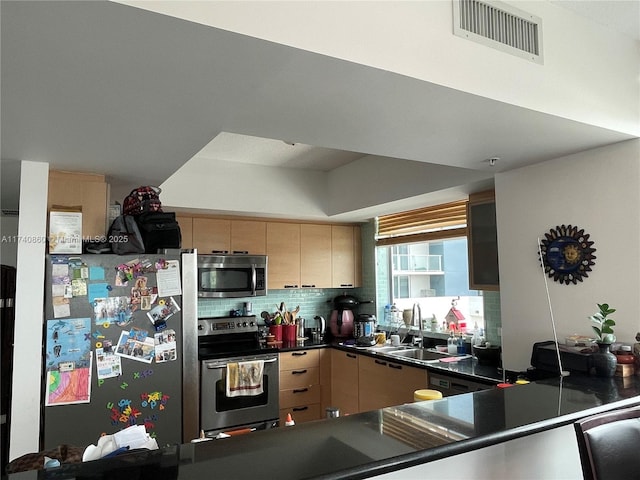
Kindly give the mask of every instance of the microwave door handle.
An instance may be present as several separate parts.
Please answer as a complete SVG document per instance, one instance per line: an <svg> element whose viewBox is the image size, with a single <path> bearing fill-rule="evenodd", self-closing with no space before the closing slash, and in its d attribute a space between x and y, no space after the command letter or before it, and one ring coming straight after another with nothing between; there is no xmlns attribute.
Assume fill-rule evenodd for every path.
<svg viewBox="0 0 640 480"><path fill-rule="evenodd" d="M257 269L255 265L253 265L252 268L252 296L256 296L257 280Z"/></svg>

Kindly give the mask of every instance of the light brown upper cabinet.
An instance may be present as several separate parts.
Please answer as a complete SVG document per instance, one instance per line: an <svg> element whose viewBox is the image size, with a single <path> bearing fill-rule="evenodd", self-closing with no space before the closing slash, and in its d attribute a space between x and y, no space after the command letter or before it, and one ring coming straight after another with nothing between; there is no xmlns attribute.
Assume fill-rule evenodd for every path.
<svg viewBox="0 0 640 480"><path fill-rule="evenodd" d="M193 243L193 217L187 216L180 214L176 214L176 220L180 226L181 234L181 248L186 249L190 249L194 248Z"/></svg>
<svg viewBox="0 0 640 480"><path fill-rule="evenodd" d="M361 286L361 250L360 227L354 226L332 225L332 284L334 288L346 288Z"/></svg>
<svg viewBox="0 0 640 480"><path fill-rule="evenodd" d="M491 190L470 195L467 208L469 276L469 288L475 290L484 290L495 291L499 290L498 250L497 241L497 231L495 201L495 192Z"/></svg>
<svg viewBox="0 0 640 480"><path fill-rule="evenodd" d="M302 288L331 288L332 284L332 270L331 266L332 250L332 230L331 225L300 224L300 280Z"/></svg>
<svg viewBox="0 0 640 480"><path fill-rule="evenodd" d="M266 225L266 250L268 258L268 289L300 288L300 224L276 222L268 222Z"/></svg>
<svg viewBox="0 0 640 480"><path fill-rule="evenodd" d="M246 220L231 220L231 253L246 253L252 255L266 255L266 222L262 221Z"/></svg>
<svg viewBox="0 0 640 480"><path fill-rule="evenodd" d="M197 249L199 254L225 253L229 253L231 249L231 221L227 219L205 218L193 217L193 248Z"/></svg>
<svg viewBox="0 0 640 480"><path fill-rule="evenodd" d="M54 205L69 207L82 206L82 234L85 238L90 237L105 236L109 227L107 223L108 187L104 175L57 171L53 170L49 172L48 201L48 211Z"/></svg>

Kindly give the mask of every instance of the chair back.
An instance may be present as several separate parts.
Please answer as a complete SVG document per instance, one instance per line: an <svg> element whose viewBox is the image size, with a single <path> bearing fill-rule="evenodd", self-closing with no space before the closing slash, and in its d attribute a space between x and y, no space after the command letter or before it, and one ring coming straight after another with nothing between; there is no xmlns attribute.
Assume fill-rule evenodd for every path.
<svg viewBox="0 0 640 480"><path fill-rule="evenodd" d="M584 480L604 480L628 478L640 478L640 406L620 409L584 418L574 423Z"/></svg>

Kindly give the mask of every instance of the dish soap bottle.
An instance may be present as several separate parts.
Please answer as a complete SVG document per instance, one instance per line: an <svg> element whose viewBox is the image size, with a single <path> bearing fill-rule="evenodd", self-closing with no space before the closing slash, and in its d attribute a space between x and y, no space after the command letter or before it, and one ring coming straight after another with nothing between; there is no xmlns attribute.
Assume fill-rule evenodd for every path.
<svg viewBox="0 0 640 480"><path fill-rule="evenodd" d="M457 354L457 340L454 333L453 328L450 333L450 337L448 338L447 345L447 352L454 355Z"/></svg>

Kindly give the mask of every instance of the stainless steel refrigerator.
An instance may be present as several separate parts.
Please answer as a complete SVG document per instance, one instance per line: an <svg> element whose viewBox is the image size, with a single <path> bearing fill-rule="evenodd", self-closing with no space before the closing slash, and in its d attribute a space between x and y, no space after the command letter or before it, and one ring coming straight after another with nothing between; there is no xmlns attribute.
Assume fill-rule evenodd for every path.
<svg viewBox="0 0 640 480"><path fill-rule="evenodd" d="M197 362L197 301L195 285L195 254L151 255L53 255L47 256L44 317L42 428L43 449L50 449L62 444L84 447L96 443L101 435L114 433L132 425L145 425L148 434L155 438L160 447L189 440L197 435L197 421L191 414L197 410L197 377L194 373Z"/></svg>

